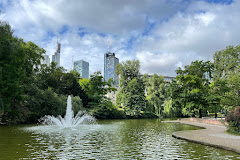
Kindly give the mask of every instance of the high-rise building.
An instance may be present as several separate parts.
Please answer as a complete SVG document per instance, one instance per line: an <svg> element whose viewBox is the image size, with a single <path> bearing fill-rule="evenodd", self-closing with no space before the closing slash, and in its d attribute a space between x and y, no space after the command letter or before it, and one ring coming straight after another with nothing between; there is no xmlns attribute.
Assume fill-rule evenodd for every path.
<svg viewBox="0 0 240 160"><path fill-rule="evenodd" d="M52 54L52 61L56 63L58 68L59 66L60 68L60 53L61 45L62 44L58 43L58 39L57 41L57 49L55 53L54 54L53 56Z"/></svg>
<svg viewBox="0 0 240 160"><path fill-rule="evenodd" d="M115 85L118 85L119 84L118 77L116 74L116 67L119 62L119 60L116 56L115 58L115 53L112 53L108 51L108 52L104 54L104 77L105 81L107 81L111 78L113 78L113 81L115 81Z"/></svg>
<svg viewBox="0 0 240 160"><path fill-rule="evenodd" d="M47 54L43 55L45 57L43 58L45 59L41 60L41 64L47 64L45 65L50 66L50 60L49 55L45 55Z"/></svg>
<svg viewBox="0 0 240 160"><path fill-rule="evenodd" d="M81 74L79 75L83 78L89 78L89 63L83 60L78 60L80 61L75 61L74 64L74 68L73 69L79 73Z"/></svg>

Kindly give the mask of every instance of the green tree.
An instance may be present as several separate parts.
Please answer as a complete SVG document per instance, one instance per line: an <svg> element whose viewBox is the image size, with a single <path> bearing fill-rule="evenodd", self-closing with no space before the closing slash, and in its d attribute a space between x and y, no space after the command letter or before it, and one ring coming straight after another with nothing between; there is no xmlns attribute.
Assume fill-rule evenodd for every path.
<svg viewBox="0 0 240 160"><path fill-rule="evenodd" d="M124 112L128 115L135 117L136 117L140 116L141 110L142 112L145 108L146 104L145 97L145 89L143 80L140 75L139 68L140 70L140 62L137 60L129 61L128 59L128 61L121 63L120 62L117 66L117 70L116 71L117 75L120 75L120 91L118 92L116 101L117 105L121 105L124 109Z"/></svg>
<svg viewBox="0 0 240 160"><path fill-rule="evenodd" d="M235 107L239 105L239 83L240 79L239 75L240 67L240 45L237 46L230 46L226 47L226 49L219 51L215 52L214 57L214 64L215 68L214 79L214 83L220 84L218 83L221 82L222 86L223 89L219 89L218 92L218 96L222 97L220 102L221 108L228 108Z"/></svg>
<svg viewBox="0 0 240 160"><path fill-rule="evenodd" d="M200 118L205 114L206 114L208 107L207 97L209 92L208 93L209 87L209 80L205 74L207 74L211 79L213 70L213 64L209 61L205 62L201 61L196 61L191 63L191 65L185 66L185 70L181 70L180 68L176 71L177 75L176 80L177 78L178 85L180 85L182 89L182 93L179 93L180 98L184 98L180 101L182 106L184 106L182 109L182 113L185 115L191 115L195 116L195 115L197 111Z"/></svg>
<svg viewBox="0 0 240 160"><path fill-rule="evenodd" d="M19 39L13 36L13 32L10 26L5 22L0 21L0 33L1 37L0 42L0 60L1 58L0 64L2 73L1 77L0 86L0 96L3 102L4 107L2 115L2 121L9 122L16 122L20 119L20 115L23 114L22 118L28 109L22 103L24 99L24 95L25 95L28 88L32 87L35 82L36 78L36 73L39 72L39 67L41 58L43 58L42 55L45 51L44 49L40 48L32 42L25 43L22 39Z"/></svg>
<svg viewBox="0 0 240 160"><path fill-rule="evenodd" d="M236 46L230 46L226 47L226 49L219 51L215 52L214 57L213 55L214 61L215 72L214 75L214 79L218 79L220 78L227 79L230 74L234 72L235 68L236 68L239 66L240 54L240 45Z"/></svg>
<svg viewBox="0 0 240 160"><path fill-rule="evenodd" d="M184 97L180 97L184 95L185 94L180 94L183 93L183 87L179 85L176 81L177 80L172 80L172 82L167 86L166 91L166 97L165 102L164 111L167 117L170 113L170 116L175 115L177 117L183 117L182 110L182 109L185 105ZM173 112L175 113L172 113Z"/></svg>
<svg viewBox="0 0 240 160"><path fill-rule="evenodd" d="M140 78L140 73L139 68L140 70L140 64L139 60L132 60L134 61L127 60L127 61L120 63L117 64L116 73L118 75L120 75L120 87L124 88L125 87L127 86L129 82L135 78Z"/></svg>
<svg viewBox="0 0 240 160"><path fill-rule="evenodd" d="M165 102L166 88L166 83L163 76L159 76L156 74L154 74L153 77L150 78L149 84L147 90L147 95L148 107L150 107L152 108L152 112L156 114L157 116L161 116L162 115L164 100Z"/></svg>
<svg viewBox="0 0 240 160"><path fill-rule="evenodd" d="M125 94L123 99L123 103L124 109L126 114L131 116L132 117L138 117L145 108L146 104L145 103L144 87L142 79L138 79L134 78L128 84L125 89Z"/></svg>
<svg viewBox="0 0 240 160"><path fill-rule="evenodd" d="M233 70L235 71L233 72L230 74L229 73L228 80L228 86L230 89L226 94L229 100L228 103L231 106L240 106L240 66L239 66Z"/></svg>

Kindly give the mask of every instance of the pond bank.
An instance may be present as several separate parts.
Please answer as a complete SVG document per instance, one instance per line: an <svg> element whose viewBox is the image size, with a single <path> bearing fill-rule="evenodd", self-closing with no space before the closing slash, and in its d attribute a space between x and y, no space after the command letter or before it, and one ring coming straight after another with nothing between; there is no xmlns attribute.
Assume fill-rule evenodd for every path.
<svg viewBox="0 0 240 160"><path fill-rule="evenodd" d="M176 138L186 140L192 142L201 144L215 147L220 148L238 153L240 154L240 136L237 136L226 133L227 127L223 126L225 125L220 125L212 119L206 120L208 119L205 119L205 123L203 120L191 119L180 119L182 120L168 121L163 121L166 123L178 123L196 126L204 128L204 129L195 130L179 131L172 133L172 136ZM214 124L210 124L208 123L213 123Z"/></svg>

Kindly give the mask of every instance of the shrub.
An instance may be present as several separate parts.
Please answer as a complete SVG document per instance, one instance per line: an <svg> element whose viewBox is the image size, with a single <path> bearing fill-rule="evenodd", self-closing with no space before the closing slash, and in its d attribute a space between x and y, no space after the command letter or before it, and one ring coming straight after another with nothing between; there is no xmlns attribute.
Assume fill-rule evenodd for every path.
<svg viewBox="0 0 240 160"><path fill-rule="evenodd" d="M231 113L227 115L226 120L229 124L229 126L228 124L229 132L236 134L240 134L240 106L237 106L237 107L233 109Z"/></svg>

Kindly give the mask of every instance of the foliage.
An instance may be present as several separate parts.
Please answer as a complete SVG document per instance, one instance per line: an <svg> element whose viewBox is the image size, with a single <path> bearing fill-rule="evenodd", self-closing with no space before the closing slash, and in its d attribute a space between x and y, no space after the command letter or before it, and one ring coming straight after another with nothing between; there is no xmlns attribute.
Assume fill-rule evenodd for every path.
<svg viewBox="0 0 240 160"><path fill-rule="evenodd" d="M117 64L116 73L118 75L120 75L120 87L124 88L125 87L127 86L129 82L135 78L140 78L140 73L139 68L140 70L140 64L139 60L132 60L134 61L127 60L127 61L120 63Z"/></svg>
<svg viewBox="0 0 240 160"><path fill-rule="evenodd" d="M183 71L180 67L177 71L176 70L177 76L176 78L178 86L180 90L179 94L175 98L173 104L178 103L182 107L182 111L183 115L194 116L197 114L200 118L204 115L206 115L208 104L207 98L209 95L209 81L208 77L212 79L213 68L213 64L209 61L205 62L201 61L196 61L191 63L191 65L187 65Z"/></svg>
<svg viewBox="0 0 240 160"><path fill-rule="evenodd" d="M147 89L147 96L146 98L148 102L147 105L148 110L150 110L158 116L160 117L162 114L163 106L165 99L166 91L166 87L167 83L164 81L164 77L163 76L159 76L156 74L154 74L150 79L150 81L144 83L148 86Z"/></svg>
<svg viewBox="0 0 240 160"><path fill-rule="evenodd" d="M140 114L142 110L143 111L145 108L145 100L144 91L144 87L143 83L141 79L139 79L133 78L128 84L125 89L125 94L122 102L123 102L124 109L126 114L131 116L134 117L136 116L137 118Z"/></svg>
<svg viewBox="0 0 240 160"><path fill-rule="evenodd" d="M172 100L171 99L169 100L165 100L164 111L164 117L172 118L177 117L176 108L172 107Z"/></svg>
<svg viewBox="0 0 240 160"><path fill-rule="evenodd" d="M117 72L116 70L117 75L120 75L120 91L118 92L116 101L117 105L121 105L123 108L125 113L130 116L133 117L139 117L141 113L145 108L146 106L146 102L144 92L144 84L143 80L140 76L139 67L140 69L140 64L138 60L134 60L132 61L128 61L121 63L120 62L117 66Z"/></svg>
<svg viewBox="0 0 240 160"><path fill-rule="evenodd" d="M78 96L74 96L76 97L72 97L72 108L75 115L80 111L85 109L84 108L83 106L82 99Z"/></svg>
<svg viewBox="0 0 240 160"><path fill-rule="evenodd" d="M234 108L231 113L227 115L226 120L229 124L229 130L231 133L235 133L240 134L240 108L239 106L235 108Z"/></svg>
<svg viewBox="0 0 240 160"><path fill-rule="evenodd" d="M219 51L215 52L214 57L213 55L214 61L215 70L214 79L224 78L222 79L227 79L230 74L236 71L234 70L239 66L240 52L240 45L236 46L229 46L224 50Z"/></svg>
<svg viewBox="0 0 240 160"><path fill-rule="evenodd" d="M89 108L93 108L96 106L97 106L102 103L106 100L106 94L109 92L116 91L116 88L112 87L113 82L110 78L108 82L105 82L103 77L100 72L95 72L93 76L92 74L90 77L90 79L80 79L79 82L80 86L81 86L88 96L88 102L87 107Z"/></svg>
<svg viewBox="0 0 240 160"><path fill-rule="evenodd" d="M90 112L90 113L98 119L119 119L126 118L126 117L123 111L117 109L117 107L112 104L109 100L107 100L105 101L92 109Z"/></svg>
<svg viewBox="0 0 240 160"><path fill-rule="evenodd" d="M230 46L226 47L226 49L219 51L217 51L214 55L214 65L215 67L214 82L218 83L220 82L223 84L220 90L219 88L218 94L221 98L220 104L222 108L224 107L228 109L228 111L231 107L235 107L240 105L240 97L239 99L240 93L240 87L239 89L240 83L240 72L239 74L240 68L240 45L236 46Z"/></svg>

